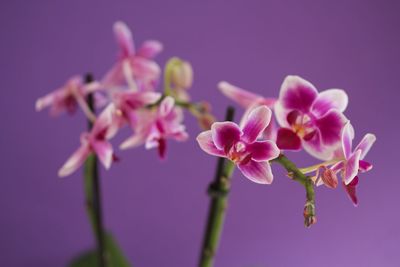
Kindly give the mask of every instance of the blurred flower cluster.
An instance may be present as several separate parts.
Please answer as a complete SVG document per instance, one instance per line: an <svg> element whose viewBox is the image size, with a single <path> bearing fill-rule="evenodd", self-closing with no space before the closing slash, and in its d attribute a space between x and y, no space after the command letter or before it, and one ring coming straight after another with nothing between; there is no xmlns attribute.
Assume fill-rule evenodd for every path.
<svg viewBox="0 0 400 267"><path fill-rule="evenodd" d="M202 127L209 128L214 119L210 112L209 106L206 102L194 103L190 102L190 97L187 90L192 86L193 76L193 71L190 63L175 57L170 59L166 64L164 72L164 90L156 92L162 78L162 72L160 67L154 59L163 49L163 45L159 42L153 40L145 41L140 48L136 48L131 31L124 22L115 22L113 29L119 50L118 57L115 63L101 80L93 80L89 75L86 79L80 76L75 76L71 78L60 88L37 100L35 109L39 111L45 108L50 108L51 115L58 115L64 112L73 114L79 107L92 124L90 131L82 133L80 139L80 146L59 170L59 176L68 176L80 167L91 153L95 153L104 167L108 169L117 158L110 140L117 134L119 130L126 126L132 130L132 135L119 146L120 149L127 149L143 145L148 149L157 148L161 158L165 157L167 145L167 140L185 141L188 137L184 123L184 109L189 110L198 120ZM95 110L100 110L97 117Z"/></svg>
<svg viewBox="0 0 400 267"><path fill-rule="evenodd" d="M234 162L245 176L256 183L271 184L273 177L269 162L276 158L286 150L298 151L302 149L321 162L310 167L299 169L303 175L307 175L315 185L324 185L330 188L336 188L339 184L337 176L341 176L343 187L354 204L358 204L356 190L359 180L359 174L370 170L373 165L364 159L377 137L369 133L364 136L359 144L353 149L354 129L344 112L348 104L348 97L345 91L340 89L329 89L318 93L314 85L299 76L287 76L282 83L278 99L266 98L235 86L226 82L220 82L218 86L221 92L244 108L245 112L240 126L230 122L217 122L212 125L211 129L200 134L197 139L201 148L209 154L227 158ZM276 120L272 118L273 113Z"/></svg>

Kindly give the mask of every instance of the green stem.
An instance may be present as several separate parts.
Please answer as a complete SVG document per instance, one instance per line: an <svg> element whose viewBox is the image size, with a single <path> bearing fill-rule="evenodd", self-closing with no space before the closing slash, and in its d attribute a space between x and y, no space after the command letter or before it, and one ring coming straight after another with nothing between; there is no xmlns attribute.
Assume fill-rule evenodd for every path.
<svg viewBox="0 0 400 267"><path fill-rule="evenodd" d="M200 258L199 267L209 267L213 266L214 259L218 246L223 226L226 211L231 178L234 168L234 164L230 161L223 158L218 159L216 174L213 182L209 186L208 193L211 199L208 216L206 229L205 230ZM230 106L227 110L226 121L233 121L234 109Z"/></svg>
<svg viewBox="0 0 400 267"><path fill-rule="evenodd" d="M307 176L291 161L284 155L280 154L277 158L271 161L278 163L284 167L287 171L290 178L297 181L302 184L305 188L306 192L306 203L304 209L305 227L309 227L316 222L315 203L315 195L313 183L309 176Z"/></svg>
<svg viewBox="0 0 400 267"><path fill-rule="evenodd" d="M91 154L88 158L85 163L85 186L87 209L88 214L91 221L92 227L96 237L99 263L99 267L107 267L107 263L105 255L104 236L104 231L102 217L102 211L100 189L99 175L98 166L98 162L97 158L95 154ZM94 99L93 94L89 94L87 100L88 106L93 114L95 114L95 110ZM93 78L91 74L87 74L85 78L87 84L93 81ZM93 122L89 120L88 124L89 132L93 126Z"/></svg>

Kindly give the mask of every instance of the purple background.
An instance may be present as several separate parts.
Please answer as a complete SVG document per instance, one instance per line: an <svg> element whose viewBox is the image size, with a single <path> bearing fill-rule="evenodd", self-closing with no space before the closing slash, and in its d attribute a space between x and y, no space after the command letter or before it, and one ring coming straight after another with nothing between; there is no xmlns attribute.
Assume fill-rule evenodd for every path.
<svg viewBox="0 0 400 267"><path fill-rule="evenodd" d="M354 208L340 187L335 191L320 187L317 192L318 223L310 229L303 228L304 189L288 179L279 166L274 166L275 180L272 186L256 185L235 172L226 223L216 265L230 267L315 266L400 266L399 174L397 152L399 148L399 123L400 5L398 1L103 1L1 1L0 6L0 33L1 87L0 110L3 122L0 137L1 150L0 209L0 261L2 266L64 266L71 257L94 244L84 208L81 172L62 180L57 178L56 171L78 145L80 132L86 125L82 115L52 119L47 116L47 112L35 113L34 104L36 98L59 86L71 75L93 71L98 78L113 63L117 52L111 29L113 21L120 19L130 24L138 43L150 38L157 39L165 43L165 50L158 60L162 65L169 56L176 55L191 61L195 70L195 83L191 93L195 100L210 100L218 117L222 118L226 106L231 103L216 90L217 81L225 80L266 96L277 96L281 82L286 74L298 74L313 82L320 90L335 87L346 89L351 100L346 113L356 128L356 143L367 132L374 132L379 139L367 158L374 163L374 169L362 177L359 189L360 207ZM170 143L168 158L164 163L158 160L155 151L146 152L143 148L119 153L122 162L103 175L102 182L104 196L106 224L114 233L134 266L196 266L208 205L205 190L214 173L216 159L200 151L194 139L199 131L195 121L188 116L186 120L192 138L186 143ZM317 162L301 152L292 156L301 165ZM124 130L117 141L130 134Z"/></svg>

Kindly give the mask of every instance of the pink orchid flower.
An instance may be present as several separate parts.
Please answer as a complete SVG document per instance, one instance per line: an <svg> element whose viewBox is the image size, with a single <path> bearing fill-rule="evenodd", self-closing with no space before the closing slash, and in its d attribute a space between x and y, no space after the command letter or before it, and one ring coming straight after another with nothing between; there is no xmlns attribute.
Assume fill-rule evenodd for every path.
<svg viewBox="0 0 400 267"><path fill-rule="evenodd" d="M240 127L236 124L232 122L216 122L212 124L211 130L203 132L198 135L197 140L202 150L211 155L227 158L236 164L243 174L247 178L254 182L262 184L270 184L273 180L273 175L268 161L279 156L280 151L274 142L269 140L257 141L257 139L269 124L272 112L267 106L259 106L251 111L243 121Z"/></svg>
<svg viewBox="0 0 400 267"><path fill-rule="evenodd" d="M249 112L258 106L266 105L268 107L273 111L276 100L275 98L265 98L262 96L248 91L233 85L225 81L221 81L218 85L219 90L227 97L237 103L242 107L246 109L246 115L243 116L243 118L246 118ZM276 140L276 133L277 131L275 123L272 118L270 124L266 128L263 133L264 137L269 140Z"/></svg>
<svg viewBox="0 0 400 267"><path fill-rule="evenodd" d="M153 40L145 41L140 49L136 51L135 48L131 32L125 23L119 21L114 24L114 32L120 49L119 58L117 62L109 72L104 76L103 83L107 86L117 86L123 84L124 82L128 83L130 87L143 89L144 90L153 90L159 78L161 70L157 63L152 60L156 55L162 51L163 47L161 43Z"/></svg>
<svg viewBox="0 0 400 267"><path fill-rule="evenodd" d="M140 91L125 90L123 91L115 91L112 95L113 102L115 106L115 110L117 115L116 118L119 122L117 123L121 128L126 122L133 130L137 125L137 113L138 109L143 108L158 101L162 97L161 93L154 92Z"/></svg>
<svg viewBox="0 0 400 267"><path fill-rule="evenodd" d="M45 108L50 107L50 111L51 115L56 116L65 111L70 114L72 114L76 111L78 106L80 106L85 114L91 119L94 119L93 115L88 108L86 102L85 98L87 94L94 91L98 88L98 84L96 82L88 84L84 84L80 76L74 76L68 80L65 85L50 93L43 97L39 98L36 102L36 110L39 111L43 110Z"/></svg>
<svg viewBox="0 0 400 267"><path fill-rule="evenodd" d="M183 113L181 109L175 106L175 100L171 97L167 95L162 101L156 110L141 110L138 114L138 120L134 135L121 144L120 148L123 149L132 148L145 143L145 149L158 148L160 158L165 158L166 150L166 139L173 139L177 141L185 141L188 137L185 127L182 123L183 119Z"/></svg>
<svg viewBox="0 0 400 267"><path fill-rule="evenodd" d="M358 184L359 180L358 176L360 172L366 172L372 169L372 164L364 160L365 157L369 151L376 140L376 136L370 133L365 135L357 146L352 151L352 141L354 138L354 130L349 121L344 127L342 133L341 143L341 147L336 153L336 157L342 160L331 167L332 171L336 172L340 172L345 190L355 206L359 203L356 194L356 188Z"/></svg>
<svg viewBox="0 0 400 267"><path fill-rule="evenodd" d="M278 101L275 105L275 110L277 121L283 127L278 130L277 145L282 149L298 150L303 146L308 153L317 158L323 160L327 160L332 158L335 150L340 143L340 137L343 127L347 120L342 113L347 108L348 99L347 95L343 90L337 89L330 89L319 93L311 83L297 76L287 76L282 84Z"/></svg>
<svg viewBox="0 0 400 267"><path fill-rule="evenodd" d="M113 106L109 105L99 116L95 122L91 132L86 132L81 135L81 145L64 164L58 172L59 177L64 177L69 175L76 171L85 161L91 153L95 153L106 169L109 169L113 160L113 149L111 144L108 140L112 138L116 134L118 127L115 123Z"/></svg>

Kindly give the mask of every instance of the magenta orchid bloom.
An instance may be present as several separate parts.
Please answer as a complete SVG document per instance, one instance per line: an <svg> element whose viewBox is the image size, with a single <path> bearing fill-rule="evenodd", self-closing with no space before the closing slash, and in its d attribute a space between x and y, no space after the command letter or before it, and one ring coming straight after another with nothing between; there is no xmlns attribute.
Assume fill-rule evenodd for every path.
<svg viewBox="0 0 400 267"><path fill-rule="evenodd" d="M162 51L163 47L161 43L157 41L151 40L144 42L141 48L136 52L131 32L125 23L119 21L114 24L114 31L120 50L119 58L117 62L109 72L104 76L103 83L107 86L117 86L123 84L125 81L131 87L146 90L152 90L157 82L159 78L161 70L157 63L152 60L156 55Z"/></svg>
<svg viewBox="0 0 400 267"><path fill-rule="evenodd" d="M39 111L43 110L45 108L50 107L50 111L51 115L56 116L65 111L70 114L73 114L77 109L79 105L87 115L90 114L86 103L85 96L89 93L97 89L97 83L84 84L80 76L74 76L67 81L65 85L50 93L43 97L39 98L36 102L36 110Z"/></svg>
<svg viewBox="0 0 400 267"><path fill-rule="evenodd" d="M342 113L347 108L348 99L347 95L343 90L337 89L330 89L319 93L311 83L297 76L287 76L282 84L278 101L275 105L275 111L277 120L281 127L278 131L277 144L280 149L298 150L303 146L307 152L318 159L327 160L332 158L335 150L340 143L342 129L347 120Z"/></svg>
<svg viewBox="0 0 400 267"><path fill-rule="evenodd" d="M197 140L201 148L207 153L211 155L228 158L237 165L245 177L256 183L265 184L270 184L273 180L273 175L268 161L273 159L279 156L280 151L274 142L269 140L257 141L257 139L262 133L268 125L271 119L271 110L265 106L259 106L251 111L243 121L241 127L232 122L216 122L212 124L211 130L203 132L198 135Z"/></svg>
<svg viewBox="0 0 400 267"><path fill-rule="evenodd" d="M354 138L354 130L349 121L345 126L342 132L342 149L337 153L343 160L333 166L332 168L335 172L340 171L343 180L343 184L348 195L352 201L354 205L358 205L358 200L356 194L356 188L358 184L359 180L358 176L359 172L366 172L372 169L372 164L364 160L365 157L369 151L376 140L375 135L368 133L363 138L352 152L352 141Z"/></svg>
<svg viewBox="0 0 400 267"><path fill-rule="evenodd" d="M145 143L146 150L147 149L158 147L159 156L165 159L166 149L166 139L173 139L177 141L185 141L188 137L185 127L182 123L183 119L183 113L181 109L175 106L175 100L171 97L167 95L162 101L156 110L143 110L138 113L138 120L134 135L121 144L120 148L125 149L138 146Z"/></svg>
<svg viewBox="0 0 400 267"><path fill-rule="evenodd" d="M109 169L113 160L113 149L111 144L108 140L112 138L116 133L118 129L118 125L115 125L114 112L112 105L109 105L99 116L95 122L91 132L86 132L81 135L81 145L72 155L61 168L58 173L61 178L69 175L76 171L85 161L91 153L95 153L105 168Z"/></svg>
<svg viewBox="0 0 400 267"><path fill-rule="evenodd" d="M276 102L276 98L265 98L262 96L253 93L233 85L227 82L223 81L218 84L218 87L224 95L240 105L242 107L246 109L246 113L242 118L246 118L249 112L253 109L258 106L267 105L265 106L269 107L272 111ZM276 123L271 118L271 121L264 131L263 134L264 138L270 140L276 140Z"/></svg>
<svg viewBox="0 0 400 267"><path fill-rule="evenodd" d="M118 125L121 127L126 123L131 126L132 129L136 127L137 117L137 109L143 108L156 102L162 97L161 93L153 92L124 90L126 91L118 91L112 94L113 104L114 102L116 112L118 116L117 120L119 119Z"/></svg>

